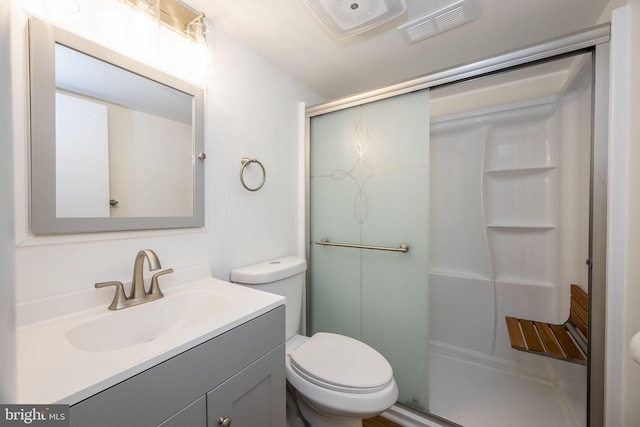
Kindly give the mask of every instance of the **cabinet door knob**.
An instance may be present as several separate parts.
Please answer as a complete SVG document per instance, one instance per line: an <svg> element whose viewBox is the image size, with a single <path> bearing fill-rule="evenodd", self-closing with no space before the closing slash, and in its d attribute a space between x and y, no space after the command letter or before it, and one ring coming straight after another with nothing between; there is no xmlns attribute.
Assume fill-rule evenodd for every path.
<svg viewBox="0 0 640 427"><path fill-rule="evenodd" d="M231 419L228 417L224 418L220 418L219 420L219 424L223 427L227 427L231 426Z"/></svg>

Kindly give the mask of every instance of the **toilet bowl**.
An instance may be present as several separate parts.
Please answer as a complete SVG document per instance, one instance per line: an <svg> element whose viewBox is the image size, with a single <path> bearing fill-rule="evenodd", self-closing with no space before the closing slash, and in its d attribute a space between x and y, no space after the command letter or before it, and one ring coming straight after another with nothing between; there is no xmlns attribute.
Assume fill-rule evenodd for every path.
<svg viewBox="0 0 640 427"><path fill-rule="evenodd" d="M320 332L308 337L298 334L301 317L302 296L306 260L295 257L287 257L234 270L231 274L231 282L254 287L257 289L286 296L286 379L294 390L296 403L304 419L313 427L362 427L362 419L376 416L389 408L397 401L398 391L391 366L385 358L373 348L353 338L333 333Z"/></svg>
<svg viewBox="0 0 640 427"><path fill-rule="evenodd" d="M298 404L303 416L313 427L336 426L362 426L362 419L372 417L391 407L397 399L398 393L391 366L377 351L361 342L342 335L326 333L316 333L311 338L297 336L293 338L294 342L304 340L300 345L290 345L291 339L287 344L286 369L287 379L297 392Z"/></svg>

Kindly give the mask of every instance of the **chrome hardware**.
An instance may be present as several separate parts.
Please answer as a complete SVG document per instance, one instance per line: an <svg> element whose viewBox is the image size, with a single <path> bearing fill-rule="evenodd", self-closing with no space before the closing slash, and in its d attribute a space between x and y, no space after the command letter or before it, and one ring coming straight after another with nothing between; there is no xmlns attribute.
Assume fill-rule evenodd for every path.
<svg viewBox="0 0 640 427"><path fill-rule="evenodd" d="M159 287L158 281L158 277L164 275L174 272L172 268L153 274L149 290L148 295L154 295L158 294L161 297L163 297L163 293L161 291Z"/></svg>
<svg viewBox="0 0 640 427"><path fill-rule="evenodd" d="M218 422L222 427L227 427L231 426L231 419L228 417L224 418L220 418Z"/></svg>
<svg viewBox="0 0 640 427"><path fill-rule="evenodd" d="M116 286L116 292L113 299L112 303L107 307L111 310L117 310L125 307L122 305L127 301L127 297L125 295L123 286L122 282L116 281L111 281L109 282L95 283L95 288L101 288L109 286Z"/></svg>
<svg viewBox="0 0 640 427"><path fill-rule="evenodd" d="M377 246L356 244L342 243L337 243L331 242L326 238L324 238L319 241L315 242L316 244L329 246L333 246L354 248L365 249L378 250L398 252L406 253L409 249L408 245L404 243L401 243L398 248L392 247Z"/></svg>
<svg viewBox="0 0 640 427"><path fill-rule="evenodd" d="M201 160L205 160L207 156L206 155L205 153L199 153L197 156L197 158Z"/></svg>
<svg viewBox="0 0 640 427"><path fill-rule="evenodd" d="M146 294L144 285L143 272L144 260L147 259L149 268L150 271L159 270L161 266L156 254L151 249L146 249L138 252L135 259L134 264L133 276L129 300L135 300L144 298Z"/></svg>
<svg viewBox="0 0 640 427"><path fill-rule="evenodd" d="M119 203L119 201L115 199L110 199L109 204L112 207L116 207Z"/></svg>
<svg viewBox="0 0 640 427"><path fill-rule="evenodd" d="M174 269L168 269L157 273L152 276L149 292L145 291L143 274L144 260L147 259L150 271L159 270L161 266L157 255L151 249L146 249L138 252L135 258L133 276L130 295L127 297L124 292L123 284L117 281L98 283L94 284L96 288L100 288L113 285L116 286L116 293L112 302L108 308L111 310L117 310L130 307L162 298L164 296L159 287L158 280L159 276L172 273Z"/></svg>
<svg viewBox="0 0 640 427"><path fill-rule="evenodd" d="M241 159L242 166L240 172L240 180L244 188L248 190L253 192L257 191L262 188L266 180L266 171L264 167L261 162L254 158L253 159L245 157ZM251 163L257 163L262 170L263 177L261 182L256 188L251 188L246 185L244 181L244 174L245 168Z"/></svg>

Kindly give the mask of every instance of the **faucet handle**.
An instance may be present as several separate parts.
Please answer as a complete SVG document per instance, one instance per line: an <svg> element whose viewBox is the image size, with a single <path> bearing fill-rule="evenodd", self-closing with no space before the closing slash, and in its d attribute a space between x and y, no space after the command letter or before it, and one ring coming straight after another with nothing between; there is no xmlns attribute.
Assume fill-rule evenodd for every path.
<svg viewBox="0 0 640 427"><path fill-rule="evenodd" d="M95 283L95 288L101 288L109 286L116 286L116 291L112 302L107 309L113 310L117 310L121 308L124 308L123 305L127 300L124 292L124 288L122 282L118 281L112 281L108 282Z"/></svg>
<svg viewBox="0 0 640 427"><path fill-rule="evenodd" d="M158 278L160 276L168 274L173 272L173 271L172 267L168 269L164 270L154 274L152 278L148 295L158 295L158 299L164 296L159 287Z"/></svg>

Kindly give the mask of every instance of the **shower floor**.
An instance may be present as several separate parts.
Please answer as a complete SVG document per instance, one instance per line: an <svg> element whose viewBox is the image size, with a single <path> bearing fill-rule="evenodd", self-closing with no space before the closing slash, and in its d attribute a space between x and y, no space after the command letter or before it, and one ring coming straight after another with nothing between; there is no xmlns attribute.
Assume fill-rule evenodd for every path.
<svg viewBox="0 0 640 427"><path fill-rule="evenodd" d="M434 414L466 427L575 427L575 424L558 390L549 382L532 380L431 352L429 362L429 380L430 411Z"/></svg>

